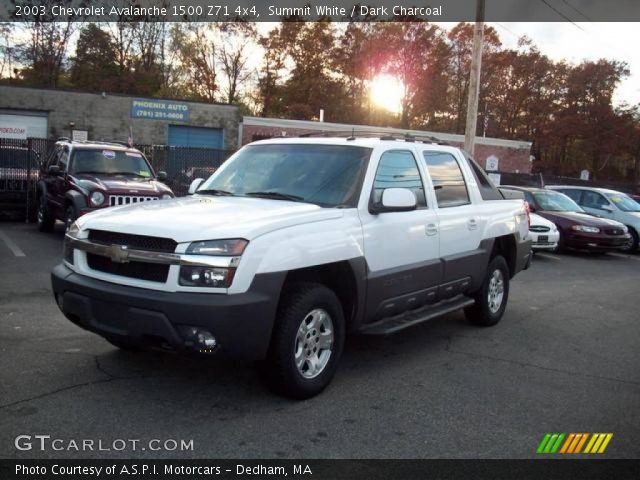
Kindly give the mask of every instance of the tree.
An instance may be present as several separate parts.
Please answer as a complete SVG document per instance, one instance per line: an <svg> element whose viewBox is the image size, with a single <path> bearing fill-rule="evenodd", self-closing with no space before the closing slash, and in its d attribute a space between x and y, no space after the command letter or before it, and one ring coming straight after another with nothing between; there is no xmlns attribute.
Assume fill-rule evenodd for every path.
<svg viewBox="0 0 640 480"><path fill-rule="evenodd" d="M116 47L111 36L97 25L92 23L83 28L80 32L76 46L76 53L71 62L70 76L73 87L91 91L113 91L117 83L118 71Z"/></svg>

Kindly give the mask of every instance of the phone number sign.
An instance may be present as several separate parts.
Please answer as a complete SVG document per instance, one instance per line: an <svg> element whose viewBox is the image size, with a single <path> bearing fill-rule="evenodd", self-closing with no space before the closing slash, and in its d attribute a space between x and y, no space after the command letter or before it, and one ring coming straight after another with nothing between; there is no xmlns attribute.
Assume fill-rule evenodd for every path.
<svg viewBox="0 0 640 480"><path fill-rule="evenodd" d="M132 99L131 118L138 118L156 120L168 120L184 122L189 122L189 105L185 103L167 101L161 100L139 99Z"/></svg>

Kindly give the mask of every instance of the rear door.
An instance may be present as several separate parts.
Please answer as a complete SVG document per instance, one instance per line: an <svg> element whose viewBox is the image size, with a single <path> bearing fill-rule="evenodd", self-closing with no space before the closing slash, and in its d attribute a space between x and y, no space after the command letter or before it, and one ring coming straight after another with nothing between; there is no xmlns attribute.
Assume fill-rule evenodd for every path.
<svg viewBox="0 0 640 480"><path fill-rule="evenodd" d="M470 179L466 178L461 163L462 159L450 151L443 150L425 149L422 153L422 160L427 168L436 196L439 227L440 255L444 266L443 277L444 287L441 292L441 297L445 298L468 288L470 285L464 283L465 279L474 279L484 272L486 253L481 247L481 241L487 218L474 203L468 185ZM453 289L445 284L455 284Z"/></svg>
<svg viewBox="0 0 640 480"><path fill-rule="evenodd" d="M434 206L425 193L424 171L419 167L413 148L399 148L391 150L375 150L372 157L374 176L365 180L359 208L364 237L364 249L369 271L367 294L366 318L375 319L396 314L411 308L435 302L437 297L437 286L441 283L442 273L440 261L437 217ZM384 190L392 187L408 188L413 191L417 200L417 210L405 212L388 212L372 214L369 209L372 202L379 202Z"/></svg>

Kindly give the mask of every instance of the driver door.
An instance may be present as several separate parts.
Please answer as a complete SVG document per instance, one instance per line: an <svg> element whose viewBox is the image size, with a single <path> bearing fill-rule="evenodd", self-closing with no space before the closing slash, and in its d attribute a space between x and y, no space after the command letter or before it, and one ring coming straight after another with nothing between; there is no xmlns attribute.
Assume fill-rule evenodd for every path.
<svg viewBox="0 0 640 480"><path fill-rule="evenodd" d="M412 150L399 149L386 151L381 154L370 190L369 204L380 200L385 189L393 187L407 188L413 191L417 200L417 207L414 211L371 213L367 205L361 205L360 214L364 237L364 248L369 271L367 290L366 318L374 321L380 318L401 313L407 309L434 302L437 295L437 287L441 281L442 273L439 250L438 218L433 206L427 203L424 178Z"/></svg>

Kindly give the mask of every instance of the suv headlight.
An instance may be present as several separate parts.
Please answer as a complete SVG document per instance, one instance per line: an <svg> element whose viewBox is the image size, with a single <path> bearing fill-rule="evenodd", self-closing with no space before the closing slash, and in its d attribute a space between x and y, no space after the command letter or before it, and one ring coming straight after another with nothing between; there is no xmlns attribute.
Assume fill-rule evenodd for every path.
<svg viewBox="0 0 640 480"><path fill-rule="evenodd" d="M184 265L180 267L179 283L182 286L220 288L226 288L230 287L236 272L235 262L230 264L234 266L224 267L202 266L188 266ZM186 254L193 255L226 256L241 256L249 242L244 239L223 239L221 240L198 241L190 244L186 250Z"/></svg>
<svg viewBox="0 0 640 480"><path fill-rule="evenodd" d="M186 254L199 255L222 256L238 256L242 254L249 242L244 239L224 239L220 240L215 240L199 241L191 243L186 250Z"/></svg>
<svg viewBox="0 0 640 480"><path fill-rule="evenodd" d="M94 191L90 196L90 202L92 206L99 206L103 204L105 200L105 196L102 192L98 191Z"/></svg>
<svg viewBox="0 0 640 480"><path fill-rule="evenodd" d="M590 233L600 233L600 229L597 227L588 226L580 225L574 225L570 227L572 230L581 232Z"/></svg>

